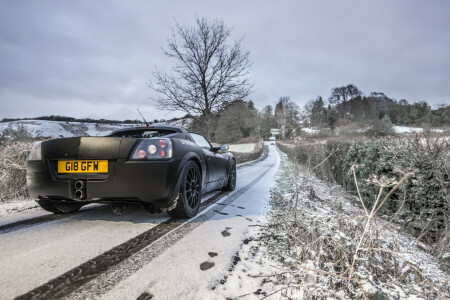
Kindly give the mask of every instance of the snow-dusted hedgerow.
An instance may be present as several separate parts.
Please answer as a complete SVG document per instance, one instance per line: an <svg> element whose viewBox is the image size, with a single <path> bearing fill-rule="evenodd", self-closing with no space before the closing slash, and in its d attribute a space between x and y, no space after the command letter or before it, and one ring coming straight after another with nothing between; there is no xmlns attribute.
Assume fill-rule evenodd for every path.
<svg viewBox="0 0 450 300"><path fill-rule="evenodd" d="M29 197L26 187L26 161L30 150L34 142L35 141L0 141L0 202L10 201L16 199L24 199Z"/></svg>
<svg viewBox="0 0 450 300"><path fill-rule="evenodd" d="M238 152L230 151L234 156L236 160L236 163L241 163L254 160L259 158L262 154L264 149L264 144L262 140L260 140L257 144L252 152Z"/></svg>
<svg viewBox="0 0 450 300"><path fill-rule="evenodd" d="M436 252L441 255L449 252L450 230L449 210L450 206L450 145L447 137L437 136L424 132L410 136L370 140L354 142L350 140L340 141L333 140L321 143L310 143L298 142L295 147L279 144L280 148L303 164L316 165L331 153L333 153L328 160L314 171L319 176L323 179L340 184L357 195L358 191L355 184L355 178L358 183L359 192L366 206L372 205L375 201L379 186L377 182L389 179L398 180L406 173L411 174L410 178L404 182L393 192L377 213L388 215L410 232L416 235L421 240L433 245ZM389 190L383 189L381 196L385 196Z"/></svg>
<svg viewBox="0 0 450 300"><path fill-rule="evenodd" d="M449 299L449 287L448 276L437 259L427 252L427 246L408 234L403 232L399 226L375 216L374 211L386 203L378 192L373 195L378 201L359 209L353 203L353 197L338 186L328 184L314 177L310 169L283 158L275 187L272 191L268 225L262 227L260 239L266 247L269 258L274 261L274 273L256 275L265 278L265 282L275 284L274 291L266 293L266 297L273 295L283 299ZM380 179L379 183L388 191L393 190L401 182L384 181ZM319 164L327 161L325 157ZM410 175L403 175L403 180Z"/></svg>

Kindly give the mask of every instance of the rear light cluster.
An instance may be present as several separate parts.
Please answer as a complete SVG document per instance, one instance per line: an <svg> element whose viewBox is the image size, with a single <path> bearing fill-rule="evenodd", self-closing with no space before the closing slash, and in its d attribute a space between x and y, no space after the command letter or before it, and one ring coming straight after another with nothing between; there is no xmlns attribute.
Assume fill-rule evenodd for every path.
<svg viewBox="0 0 450 300"><path fill-rule="evenodd" d="M149 159L172 158L172 144L170 139L164 138L160 138L156 139L152 138L150 139L142 139L139 144L136 148L131 158L132 159L140 160Z"/></svg>

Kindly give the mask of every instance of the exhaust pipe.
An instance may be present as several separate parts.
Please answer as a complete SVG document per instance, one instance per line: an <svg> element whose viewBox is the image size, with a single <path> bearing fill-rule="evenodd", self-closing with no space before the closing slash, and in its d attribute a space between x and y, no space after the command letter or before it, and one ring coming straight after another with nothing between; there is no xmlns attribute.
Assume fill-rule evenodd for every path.
<svg viewBox="0 0 450 300"><path fill-rule="evenodd" d="M74 194L75 198L82 200L85 198L85 192L83 190L77 189Z"/></svg>
<svg viewBox="0 0 450 300"><path fill-rule="evenodd" d="M74 185L76 190L85 189L86 182L82 180L77 180L79 181L76 181Z"/></svg>

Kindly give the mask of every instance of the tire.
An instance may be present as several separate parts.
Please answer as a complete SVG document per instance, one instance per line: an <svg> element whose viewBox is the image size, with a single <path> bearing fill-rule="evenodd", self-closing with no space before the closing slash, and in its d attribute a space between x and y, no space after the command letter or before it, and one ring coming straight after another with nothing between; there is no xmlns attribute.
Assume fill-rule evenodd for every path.
<svg viewBox="0 0 450 300"><path fill-rule="evenodd" d="M201 186L201 174L199 169L197 165L194 161L189 161L185 167L183 173L182 172L181 184L177 201L176 207L172 210L169 211L169 213L173 218L180 219L188 219L194 217L198 212L200 208L202 187Z"/></svg>
<svg viewBox="0 0 450 300"><path fill-rule="evenodd" d="M236 185L236 164L234 159L230 168L229 174L228 181L226 186L221 189L224 191L232 191L235 189Z"/></svg>
<svg viewBox="0 0 450 300"><path fill-rule="evenodd" d="M38 204L45 210L49 212L51 212L55 214L62 214L74 212L80 209L83 205L79 203L75 202L58 202L47 200L37 200Z"/></svg>

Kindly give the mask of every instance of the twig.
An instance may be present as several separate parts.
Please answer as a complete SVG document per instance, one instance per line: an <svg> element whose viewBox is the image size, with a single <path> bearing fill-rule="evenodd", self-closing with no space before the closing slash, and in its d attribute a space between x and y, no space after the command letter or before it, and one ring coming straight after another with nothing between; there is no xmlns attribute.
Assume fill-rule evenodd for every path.
<svg viewBox="0 0 450 300"><path fill-rule="evenodd" d="M336 298L344 300L344 298L343 298L337 294L337 293L326 288L322 286L314 284L310 284L312 285L307 285L305 286L306 288L313 287L321 289L335 296Z"/></svg>
<svg viewBox="0 0 450 300"><path fill-rule="evenodd" d="M361 196L357 180L355 172L355 164L352 164L351 169L354 178L355 184L359 198L365 212L367 217L369 216L369 215L363 200Z"/></svg>
<svg viewBox="0 0 450 300"><path fill-rule="evenodd" d="M276 274L260 275L252 275L248 274L247 276L254 278L269 277L273 277L278 275L282 275L284 274L291 273L292 275L292 271L284 271L286 272L274 273Z"/></svg>
<svg viewBox="0 0 450 300"><path fill-rule="evenodd" d="M310 173L320 166L324 163L336 152L337 152L338 149L334 149L324 160L309 171Z"/></svg>
<svg viewBox="0 0 450 300"><path fill-rule="evenodd" d="M387 200L398 188L399 186L413 175L412 173L408 173L403 175L403 176L388 193L383 199L379 205L378 204L379 201L381 197L383 191L386 186L386 185L379 181L380 189L379 193L375 201L365 226L359 242L357 247L355 251L354 258L352 262L351 268L353 271L354 264L358 254L359 249L361 246L370 224L370 222L374 216Z"/></svg>
<svg viewBox="0 0 450 300"><path fill-rule="evenodd" d="M381 186L377 197L372 208L372 210L367 220L362 234L354 254L353 259L351 266L351 270L353 270L354 264L356 260L358 253L359 249L361 246L364 239L366 233L369 228L371 219L373 218L375 209L384 189L384 186Z"/></svg>
<svg viewBox="0 0 450 300"><path fill-rule="evenodd" d="M398 188L400 185L414 175L414 173L406 173L408 174L404 174L404 175L400 180L389 192L384 198L383 200L378 207L375 212L375 215L378 211L388 199Z"/></svg>
<svg viewBox="0 0 450 300"><path fill-rule="evenodd" d="M288 289L288 287L285 287L281 288L267 295L260 299L262 300L267 298L285 289Z"/></svg>
<svg viewBox="0 0 450 300"><path fill-rule="evenodd" d="M351 278L337 274L321 270L312 269L310 268L299 265L296 265L299 267L303 269L315 272L320 273L331 276L336 277L347 280L355 281L359 282L359 280L354 278Z"/></svg>

